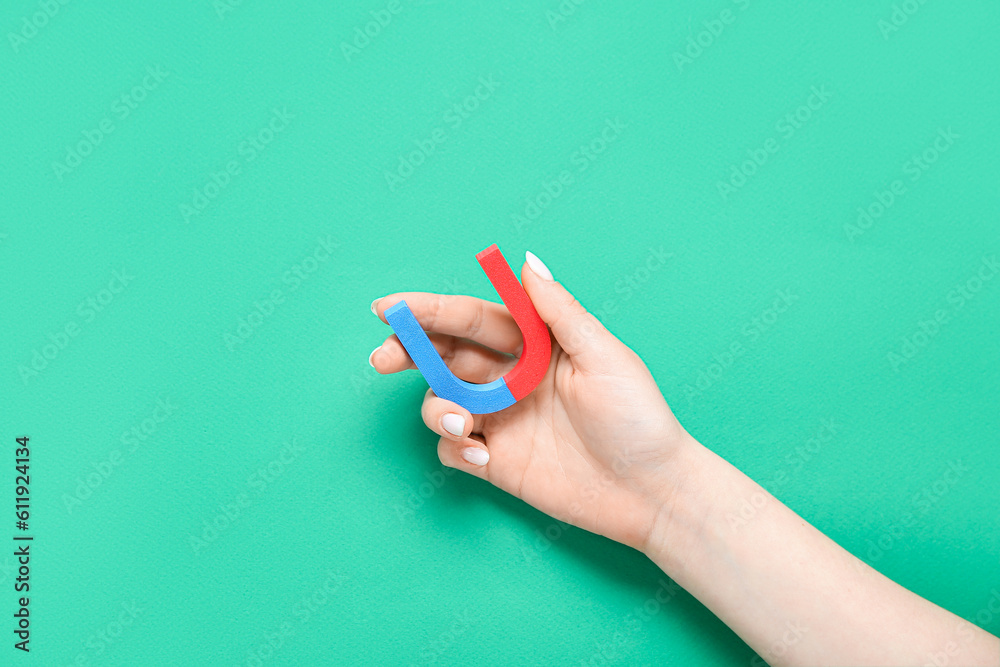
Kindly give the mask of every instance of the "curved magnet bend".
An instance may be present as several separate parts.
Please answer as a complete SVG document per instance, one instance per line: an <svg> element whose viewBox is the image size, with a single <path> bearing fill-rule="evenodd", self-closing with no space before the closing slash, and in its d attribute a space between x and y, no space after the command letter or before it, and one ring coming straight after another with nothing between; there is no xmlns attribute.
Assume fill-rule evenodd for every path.
<svg viewBox="0 0 1000 667"><path fill-rule="evenodd" d="M520 329L523 339L522 354L514 368L504 376L488 383L478 384L467 382L455 376L444 363L405 301L401 301L385 311L386 319L410 356L437 396L456 402L475 414L485 414L502 410L528 395L539 383L547 371L551 353L551 342L547 327L540 317L497 246L493 244L475 256Z"/></svg>

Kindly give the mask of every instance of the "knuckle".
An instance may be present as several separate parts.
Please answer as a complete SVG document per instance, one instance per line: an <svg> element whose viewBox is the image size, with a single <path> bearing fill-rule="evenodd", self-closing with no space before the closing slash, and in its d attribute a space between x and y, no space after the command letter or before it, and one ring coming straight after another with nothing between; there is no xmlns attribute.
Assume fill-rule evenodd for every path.
<svg viewBox="0 0 1000 667"><path fill-rule="evenodd" d="M454 361L458 353L458 346L456 338L449 338L442 341L442 347L441 356L446 365L451 365Z"/></svg>
<svg viewBox="0 0 1000 667"><path fill-rule="evenodd" d="M430 300L428 307L427 321L426 328L430 328L433 329L445 307L445 299L443 295L437 294L434 298Z"/></svg>
<svg viewBox="0 0 1000 667"><path fill-rule="evenodd" d="M485 320L486 311L485 310L485 303L481 301L477 301L474 308L473 318L468 327L468 337L475 337L480 331Z"/></svg>

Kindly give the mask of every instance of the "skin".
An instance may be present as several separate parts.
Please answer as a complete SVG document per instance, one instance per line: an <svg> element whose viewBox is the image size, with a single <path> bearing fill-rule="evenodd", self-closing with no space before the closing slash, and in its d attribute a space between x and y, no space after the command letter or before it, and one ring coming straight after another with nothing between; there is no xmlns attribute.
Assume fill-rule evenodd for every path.
<svg viewBox="0 0 1000 667"><path fill-rule="evenodd" d="M547 375L530 395L501 412L478 416L428 390L421 409L423 422L440 437L437 451L443 464L482 478L553 517L640 550L723 620L772 665L1000 665L1000 639L896 584L837 545L724 460L699 443L678 423L641 358L604 328L547 270L524 264L521 283L553 335L552 354ZM396 293L377 300L371 308L382 321L385 310L404 298L451 370L461 379L483 384L513 369L521 343L520 332L504 306L472 297L423 293ZM370 363L383 375L416 368L394 334L370 355ZM464 417L464 427L458 436L443 428L445 414ZM749 521L732 522L749 499L757 509Z"/></svg>

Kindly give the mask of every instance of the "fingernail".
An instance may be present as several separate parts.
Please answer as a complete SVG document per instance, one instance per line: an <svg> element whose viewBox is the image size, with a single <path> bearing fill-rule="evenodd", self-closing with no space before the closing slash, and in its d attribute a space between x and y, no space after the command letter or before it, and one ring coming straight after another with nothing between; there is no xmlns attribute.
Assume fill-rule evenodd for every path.
<svg viewBox="0 0 1000 667"><path fill-rule="evenodd" d="M535 255L529 251L526 251L525 256L526 261L530 269L540 277L546 280L553 281L553 276L551 272L543 262Z"/></svg>
<svg viewBox="0 0 1000 667"><path fill-rule="evenodd" d="M442 425L445 430L453 435L460 436L464 434L464 429L466 421L465 417L459 414L451 413L445 413L442 418Z"/></svg>
<svg viewBox="0 0 1000 667"><path fill-rule="evenodd" d="M466 447L461 453L463 459L472 465L481 466L486 464L489 460L489 452L483 449L472 447Z"/></svg>
<svg viewBox="0 0 1000 667"><path fill-rule="evenodd" d="M376 298L371 302L371 306L370 306L372 313L376 315L377 317L376 306L377 304L380 299L381 298Z"/></svg>
<svg viewBox="0 0 1000 667"><path fill-rule="evenodd" d="M372 359L374 354L380 350L382 346L378 346L371 352L368 358L368 362L371 367L375 369Z"/></svg>

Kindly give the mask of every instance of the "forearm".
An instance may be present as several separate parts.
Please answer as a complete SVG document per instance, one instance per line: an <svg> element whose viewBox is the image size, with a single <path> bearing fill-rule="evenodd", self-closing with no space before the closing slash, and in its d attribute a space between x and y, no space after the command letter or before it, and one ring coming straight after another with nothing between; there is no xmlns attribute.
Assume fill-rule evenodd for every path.
<svg viewBox="0 0 1000 667"><path fill-rule="evenodd" d="M881 664L910 665L933 664L934 656L945 656L949 664L999 664L1000 640L890 581L833 542L724 460L691 439L678 450L676 462L662 499L663 509L645 547L645 553L679 584L698 598L766 660L773 665L858 665ZM747 518L746 506L755 509Z"/></svg>

